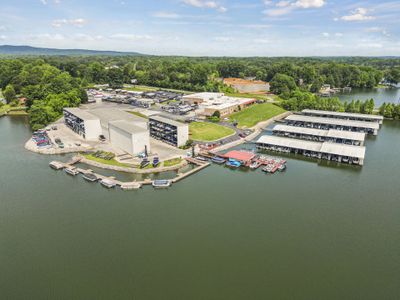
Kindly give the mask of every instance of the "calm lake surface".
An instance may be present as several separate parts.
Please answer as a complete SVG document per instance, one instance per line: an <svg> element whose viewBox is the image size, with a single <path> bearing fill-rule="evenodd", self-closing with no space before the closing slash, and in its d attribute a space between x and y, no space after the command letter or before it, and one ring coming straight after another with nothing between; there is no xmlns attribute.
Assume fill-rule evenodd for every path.
<svg viewBox="0 0 400 300"><path fill-rule="evenodd" d="M363 89L359 89L355 88L350 92L338 94L337 95L341 100L349 102L353 100L362 100L364 101L373 98L375 102L375 106L378 107L385 102L388 103L396 103L396 104L400 103L400 88L385 88Z"/></svg>
<svg viewBox="0 0 400 300"><path fill-rule="evenodd" d="M79 176L75 178L49 168L47 163L54 159L67 160L67 157L53 157L37 155L24 150L23 145L31 135L26 118L5 117L0 119L0 290L2 299L305 299L399 299L400 295L400 122L385 121L378 137L368 139L365 166L361 168L314 162L289 156L287 172L270 176L258 171L240 171L214 165L166 190L155 190L147 186L139 191L127 192L102 188L99 184L89 184Z"/></svg>

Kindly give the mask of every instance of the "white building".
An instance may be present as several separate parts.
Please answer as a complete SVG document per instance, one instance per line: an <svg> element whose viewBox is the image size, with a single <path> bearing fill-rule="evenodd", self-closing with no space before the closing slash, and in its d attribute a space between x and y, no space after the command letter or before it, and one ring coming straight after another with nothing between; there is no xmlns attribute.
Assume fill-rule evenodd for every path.
<svg viewBox="0 0 400 300"><path fill-rule="evenodd" d="M79 134L84 138L88 140L98 140L100 135L104 135L111 145L124 151L134 156L146 150L150 152L150 137L147 119L142 118L117 109L95 109L88 111L77 108L65 108L64 111L65 124L75 132Z"/></svg>
<svg viewBox="0 0 400 300"><path fill-rule="evenodd" d="M188 124L183 123L169 119L159 116L151 116L149 119L150 131L150 135L154 138L174 146L176 147L180 147L185 145L189 138L189 128Z"/></svg>
<svg viewBox="0 0 400 300"><path fill-rule="evenodd" d="M207 116L211 116L217 111L219 112L221 117L224 117L249 106L255 103L257 99L249 98L242 98L225 96L224 93L218 93L202 92L204 93L199 93L188 95L182 97L183 102L189 104L197 104L200 109L200 114Z"/></svg>
<svg viewBox="0 0 400 300"><path fill-rule="evenodd" d="M150 150L150 142L149 131L132 123L123 120L121 121L113 121L109 123L109 132L110 140L114 145L118 145L119 148L132 155L145 152Z"/></svg>

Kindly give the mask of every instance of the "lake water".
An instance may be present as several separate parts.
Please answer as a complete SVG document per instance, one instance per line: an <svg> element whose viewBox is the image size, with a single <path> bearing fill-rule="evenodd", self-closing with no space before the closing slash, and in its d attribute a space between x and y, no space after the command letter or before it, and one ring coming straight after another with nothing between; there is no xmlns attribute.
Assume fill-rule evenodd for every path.
<svg viewBox="0 0 400 300"><path fill-rule="evenodd" d="M360 89L354 88L351 92L341 93L336 95L342 100L349 102L353 100L362 100L364 101L373 98L375 102L375 106L378 107L385 102L388 103L396 103L396 104L400 103L400 88L384 88L364 89Z"/></svg>
<svg viewBox="0 0 400 300"><path fill-rule="evenodd" d="M368 139L365 167L338 166L289 156L287 172L268 176L260 171L240 171L214 165L166 190L155 190L150 187L131 192L104 189L100 186L49 168L47 163L54 159L67 160L67 157L49 157L28 152L22 147L31 134L26 118L6 117L0 119L0 290L2 299L305 299L400 299L400 184L400 122L385 121L378 137Z"/></svg>

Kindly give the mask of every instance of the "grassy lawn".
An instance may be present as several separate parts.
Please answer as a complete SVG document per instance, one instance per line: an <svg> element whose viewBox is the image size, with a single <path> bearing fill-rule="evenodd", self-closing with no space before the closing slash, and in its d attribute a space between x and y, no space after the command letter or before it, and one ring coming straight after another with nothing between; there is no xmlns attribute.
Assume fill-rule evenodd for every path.
<svg viewBox="0 0 400 300"><path fill-rule="evenodd" d="M149 118L145 115L139 112L131 111L126 111L129 113L143 118L147 119Z"/></svg>
<svg viewBox="0 0 400 300"><path fill-rule="evenodd" d="M119 162L114 159L109 160L103 159L96 157L91 154L82 154L85 158L93 161L107 165L109 165L121 167L134 167L133 165L122 163Z"/></svg>
<svg viewBox="0 0 400 300"><path fill-rule="evenodd" d="M225 137L233 134L236 132L232 129L227 127L212 123L204 122L193 122L189 124L189 128L191 139L199 141L214 141Z"/></svg>
<svg viewBox="0 0 400 300"><path fill-rule="evenodd" d="M174 166L179 164L183 161L182 160L181 158L176 158L172 159L164 161L163 166L166 167Z"/></svg>
<svg viewBox="0 0 400 300"><path fill-rule="evenodd" d="M249 128L254 126L258 123L269 119L275 116L285 112L285 110L273 104L269 103L265 103L261 104L256 104L246 109L239 112L235 113L230 116L230 121L238 121L238 127L242 128L244 127Z"/></svg>
<svg viewBox="0 0 400 300"><path fill-rule="evenodd" d="M0 115L2 115L6 113L10 108L10 106L8 105L2 105L4 106L0 107Z"/></svg>

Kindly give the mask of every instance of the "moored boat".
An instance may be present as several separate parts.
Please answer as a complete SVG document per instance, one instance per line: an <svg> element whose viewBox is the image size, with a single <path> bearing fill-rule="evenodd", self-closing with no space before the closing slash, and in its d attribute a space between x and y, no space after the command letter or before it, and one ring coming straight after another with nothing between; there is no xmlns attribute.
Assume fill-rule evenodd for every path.
<svg viewBox="0 0 400 300"><path fill-rule="evenodd" d="M49 163L49 165L52 169L59 170L65 167L64 166L62 163L55 161L53 161Z"/></svg>
<svg viewBox="0 0 400 300"><path fill-rule="evenodd" d="M155 188L167 188L171 186L171 180L155 180L152 182L152 186Z"/></svg>
<svg viewBox="0 0 400 300"><path fill-rule="evenodd" d="M75 176L79 174L79 170L78 172L77 169L73 167L69 167L64 169L66 173L72 176Z"/></svg>
<svg viewBox="0 0 400 300"><path fill-rule="evenodd" d="M211 160L213 162L218 164L222 164L226 162L227 161L223 158L218 156L214 156Z"/></svg>
<svg viewBox="0 0 400 300"><path fill-rule="evenodd" d="M86 181L93 182L94 182L98 180L98 178L95 174L91 173L85 173L84 175L83 173L83 177Z"/></svg>
<svg viewBox="0 0 400 300"><path fill-rule="evenodd" d="M226 166L234 168L239 168L241 165L242 164L238 161L234 159L230 159L226 162Z"/></svg>
<svg viewBox="0 0 400 300"><path fill-rule="evenodd" d="M117 184L113 181L109 179L105 178L100 181L101 185L102 185L107 188L114 188L116 185Z"/></svg>

